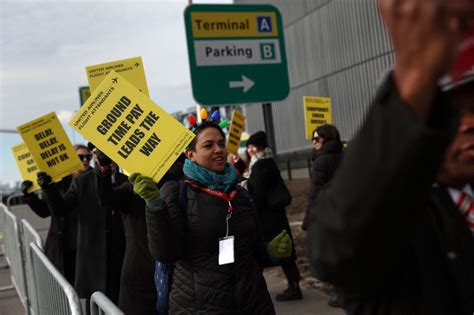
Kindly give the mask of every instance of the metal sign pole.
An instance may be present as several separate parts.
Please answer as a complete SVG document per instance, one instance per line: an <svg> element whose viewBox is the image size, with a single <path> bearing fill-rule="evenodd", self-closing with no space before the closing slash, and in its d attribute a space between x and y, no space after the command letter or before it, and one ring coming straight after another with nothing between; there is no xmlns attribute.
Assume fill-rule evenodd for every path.
<svg viewBox="0 0 474 315"><path fill-rule="evenodd" d="M272 103L262 103L262 106L264 122L265 129L268 139L268 145L272 150L275 157L277 155L277 153L274 128L273 120L272 107Z"/></svg>

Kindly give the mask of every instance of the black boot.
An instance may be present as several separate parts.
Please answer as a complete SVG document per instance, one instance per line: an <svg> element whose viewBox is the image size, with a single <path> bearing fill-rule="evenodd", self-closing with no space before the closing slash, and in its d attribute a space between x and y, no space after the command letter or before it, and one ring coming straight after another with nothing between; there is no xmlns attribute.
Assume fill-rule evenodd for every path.
<svg viewBox="0 0 474 315"><path fill-rule="evenodd" d="M281 293L277 294L276 297L276 301L285 301L298 300L303 299L302 293L299 287L299 283L289 283L289 284L288 288Z"/></svg>

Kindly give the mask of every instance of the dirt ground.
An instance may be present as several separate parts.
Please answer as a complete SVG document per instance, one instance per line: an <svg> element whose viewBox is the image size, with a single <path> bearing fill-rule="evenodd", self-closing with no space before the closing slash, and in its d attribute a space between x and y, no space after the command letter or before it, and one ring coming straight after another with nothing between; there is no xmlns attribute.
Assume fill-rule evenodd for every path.
<svg viewBox="0 0 474 315"><path fill-rule="evenodd" d="M290 181L288 180L284 181L292 195L292 203L288 206L286 210L292 231L297 258L297 264L302 277L300 285L305 288L312 288L320 290L323 293L327 295L331 294L332 287L329 284L323 283L310 275L308 260L306 253L306 232L301 229L301 224L307 204L307 199L309 191L309 179L294 179ZM276 267L266 271L273 276L276 276L285 279L285 277L280 267Z"/></svg>

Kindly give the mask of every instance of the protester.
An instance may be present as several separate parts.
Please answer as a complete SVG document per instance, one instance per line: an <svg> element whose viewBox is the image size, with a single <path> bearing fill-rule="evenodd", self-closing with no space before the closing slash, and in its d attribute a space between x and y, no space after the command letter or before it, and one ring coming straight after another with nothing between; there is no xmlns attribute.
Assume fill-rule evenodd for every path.
<svg viewBox="0 0 474 315"><path fill-rule="evenodd" d="M125 232L126 246L121 274L119 299L118 306L125 314L144 315L148 315L157 314L156 307L157 291L155 287L154 278L155 263L149 251L145 215L145 202L137 195L133 191L131 184L127 180L118 186L112 183L112 174L118 170L113 164L109 165L100 166L100 172L98 177L98 192L99 202L103 207L113 209L121 213Z"/></svg>
<svg viewBox="0 0 474 315"><path fill-rule="evenodd" d="M312 159L313 163L311 168L310 185L308 204L302 226L302 230L307 230L310 214L310 209L313 204L319 190L326 185L333 176L338 166L342 156L343 146L341 141L339 132L335 126L328 124L324 124L315 129L312 134L312 141L314 148Z"/></svg>
<svg viewBox="0 0 474 315"><path fill-rule="evenodd" d="M120 284L120 277L125 246L124 233L122 222L119 212L114 209L101 206L98 194L98 182L101 175L101 166L110 165L112 161L104 154L95 148L93 156L96 167L94 171L86 172L74 178L70 187L63 196L59 193L56 185L51 183L51 177L43 172L38 173L38 183L46 194L52 213L58 216L65 216L69 213L74 212L78 215L78 228L75 288L80 298L89 299L92 293L96 291L104 292L114 303L118 303ZM111 174L113 186L118 186L127 181L127 177L118 171Z"/></svg>
<svg viewBox="0 0 474 315"><path fill-rule="evenodd" d="M262 130L250 136L246 144L247 148L247 152L250 157L249 172L246 174L248 177L247 187L256 206L262 227L264 238L267 242L275 237L281 230L286 229L291 239L293 240L285 208L291 201L291 196L288 191L280 174L278 167L273 158L272 150L268 147L266 135ZM298 268L295 262L296 256L294 249L292 250L291 257L282 261L281 266L287 279L288 284L288 288L283 292L276 295L276 301L282 301L297 300L303 298L299 285L300 275ZM279 201L278 198L287 195L286 200Z"/></svg>
<svg viewBox="0 0 474 315"><path fill-rule="evenodd" d="M315 209L319 206L315 201L319 190L327 184L333 176L339 164L342 157L343 145L341 141L339 132L335 126L329 124L325 124L316 128L312 134L312 141L314 148L312 170L311 168L310 187L307 209L301 226L303 230L307 230L309 219L311 214L309 209ZM337 289L333 289L328 304L333 307L341 307L343 303L342 294Z"/></svg>
<svg viewBox="0 0 474 315"><path fill-rule="evenodd" d="M458 50L465 49L459 45L474 14L472 1L379 0L379 9L391 36L396 57L394 69L383 82L363 126L348 148L335 176L328 186L321 189L316 200L317 207L313 209L308 229L311 267L319 279L336 284L345 293L345 308L348 314L394 314L465 315L474 313L474 214L471 200L474 178L474 61L471 54L469 70L460 77L454 76L444 86L445 92L440 91L438 81L453 67Z"/></svg>
<svg viewBox="0 0 474 315"><path fill-rule="evenodd" d="M48 258L70 283L74 283L75 279L76 243L77 241L77 214L73 212L69 213L65 216L60 216L52 215L45 199L39 199L37 195L33 193L28 193L28 189L34 184L28 180L22 182L21 189L24 195L25 201L33 211L42 218L46 218L51 216L51 222L45 244L45 252ZM90 163L92 156L87 147L81 144L74 145L77 154L83 165L83 168L71 176L67 176L57 183L60 191L63 195L67 191L72 181L72 177L74 177L91 170Z"/></svg>
<svg viewBox="0 0 474 315"><path fill-rule="evenodd" d="M227 161L227 151L225 147L225 136L221 128L214 122L205 121L192 127L196 137L186 150L187 159L183 169L187 181L181 183L169 181L158 191L156 184L151 178L133 173L130 178L136 192L147 202L147 223L150 252L155 259L164 263L174 263L174 268L169 295L169 310L170 314L185 313L214 314L275 314L274 308L263 277L261 266L265 260L289 257L292 247L291 241L284 230L267 245L263 240L257 213L247 192L237 185L238 178L233 167ZM235 244L229 244L232 236ZM229 236L225 241L220 239Z"/></svg>

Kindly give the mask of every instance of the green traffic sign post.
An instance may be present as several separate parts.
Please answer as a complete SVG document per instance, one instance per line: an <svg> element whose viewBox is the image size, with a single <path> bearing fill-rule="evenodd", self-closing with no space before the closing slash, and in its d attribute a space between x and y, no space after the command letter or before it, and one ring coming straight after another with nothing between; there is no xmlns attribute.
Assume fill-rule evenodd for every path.
<svg viewBox="0 0 474 315"><path fill-rule="evenodd" d="M184 12L193 92L195 100L201 104L208 105L253 103L277 101L285 99L289 93L289 82L282 21L281 16L277 8L271 5L189 5Z"/></svg>

